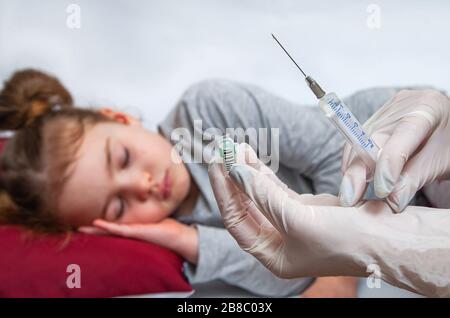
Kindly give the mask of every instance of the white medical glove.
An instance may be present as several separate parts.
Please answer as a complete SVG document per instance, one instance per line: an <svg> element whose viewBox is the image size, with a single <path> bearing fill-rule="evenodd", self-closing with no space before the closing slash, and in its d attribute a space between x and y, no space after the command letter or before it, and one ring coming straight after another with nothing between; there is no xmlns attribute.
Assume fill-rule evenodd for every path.
<svg viewBox="0 0 450 318"><path fill-rule="evenodd" d="M381 273L380 278L394 285L430 296L450 296L450 223L450 213L440 210L415 207L408 207L408 214L393 215L388 205L382 201L368 201L357 207L338 207L338 198L328 194L314 195L300 195L288 189L263 163L239 164L233 167L229 177L219 160L210 163L209 174L214 193L226 227L242 249L256 257L261 263L278 276L285 278L317 276L366 276L370 274L369 270L375 265L380 267Z"/></svg>
<svg viewBox="0 0 450 318"><path fill-rule="evenodd" d="M449 179L450 173L450 99L436 90L405 90L400 92L375 113L363 126L381 149L376 165L374 177L374 184L375 194L380 198L386 198L387 202L395 213L403 211L418 190L435 180ZM366 171L366 166L347 143L344 149L342 164L343 177L340 189L340 198L342 206L352 206L359 202L367 188Z"/></svg>
<svg viewBox="0 0 450 318"><path fill-rule="evenodd" d="M317 196L309 194L300 195L288 189L269 168L259 161L250 146L241 143L237 150L239 159L244 157L248 165L236 166L233 170L241 168L249 168L242 173L248 173L249 186L255 175L255 191L259 184L258 196L265 197L268 201L264 208L258 207L232 181L224 169L219 157L209 165L209 173L211 184L226 227L242 248L253 255L278 276L285 278L319 276L344 276L355 266L349 252L357 250L352 237L349 241L341 238L338 232L343 231L347 232L349 228L360 234L358 228L345 221L345 218L331 216L322 220L316 224L311 214L304 215L305 219L292 220L303 215L295 213L296 205L338 205L338 197L325 194ZM271 216L270 208L282 209L280 204L284 204L284 217L288 218L285 223L277 216ZM334 261L329 261L331 255L335 255ZM333 225L335 230L327 231ZM293 236L286 236L287 231ZM302 228L296 228L298 224ZM242 162L243 158L237 161Z"/></svg>

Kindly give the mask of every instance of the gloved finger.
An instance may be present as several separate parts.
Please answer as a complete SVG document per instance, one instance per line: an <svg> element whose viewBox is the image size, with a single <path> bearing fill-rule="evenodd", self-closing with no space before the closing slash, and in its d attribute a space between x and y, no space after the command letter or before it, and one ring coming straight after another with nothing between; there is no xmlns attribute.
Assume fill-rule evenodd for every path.
<svg viewBox="0 0 450 318"><path fill-rule="evenodd" d="M250 145L246 143L242 143L237 145L236 150L236 164L246 164L257 170L270 175L274 175L274 172L268 167L258 158L256 153Z"/></svg>
<svg viewBox="0 0 450 318"><path fill-rule="evenodd" d="M299 215L293 215L291 210L302 207L308 208L307 206L295 200L291 199L285 191L264 174L246 165L234 165L230 172L230 176L236 183L255 204L259 211L261 211L264 215L279 233L286 235L287 231L290 227L289 223L291 218L303 217Z"/></svg>
<svg viewBox="0 0 450 318"><path fill-rule="evenodd" d="M252 246L245 247L240 244L241 248L251 254L273 273L281 277L285 269L281 266L285 264L279 259L283 259L283 255L279 255L285 251L281 248L284 244L284 239L278 231L274 230L272 225L270 223L270 227L261 227L260 233Z"/></svg>
<svg viewBox="0 0 450 318"><path fill-rule="evenodd" d="M419 189L419 185L413 181L407 176L401 175L399 181L394 187L393 191L386 197L386 201L389 205L394 213L399 213L403 212L408 205L411 200Z"/></svg>
<svg viewBox="0 0 450 318"><path fill-rule="evenodd" d="M405 116L401 119L393 130L391 135L382 148L378 159L374 177L374 182L375 194L380 198L386 198L392 191L399 178L404 166L408 160L426 139L436 126L436 121L432 115L428 112L423 110L419 110L411 113Z"/></svg>
<svg viewBox="0 0 450 318"><path fill-rule="evenodd" d="M345 207L353 206L361 200L367 188L369 181L375 171L371 170L361 157L352 149L351 145L347 143L344 148L343 159L341 170L343 177L341 182L339 195L340 199L340 204ZM371 133L371 140L379 147L384 144L387 138L386 133L376 132ZM367 130L371 132L372 130L366 122L365 126Z"/></svg>
<svg viewBox="0 0 450 318"><path fill-rule="evenodd" d="M304 204L311 205L339 205L339 201L337 197L327 194L314 195L310 194L299 194L289 188L286 184L282 182L272 170L260 160L258 159L257 155L253 149L250 145L245 143L241 143L236 147L237 157L236 164L246 164L250 166L256 170L264 174L284 190L285 190L289 197L300 202Z"/></svg>
<svg viewBox="0 0 450 318"><path fill-rule="evenodd" d="M250 145L246 143L239 143L236 148L236 164L246 164L252 167L261 172L266 174L280 182L273 172L259 159L256 153ZM262 213L258 211L258 210L252 201L242 194L240 194L242 197L242 202L248 204L247 211L253 218L257 222L260 227L269 222ZM227 173L222 169L226 179L230 183L232 183L227 175ZM235 185L233 184L230 186L235 187Z"/></svg>
<svg viewBox="0 0 450 318"><path fill-rule="evenodd" d="M260 212L249 198L231 181L219 159L211 161L208 170L209 177L216 200L223 218L225 227L236 240L243 249L247 249L254 245L257 240L262 226L265 226L267 230L271 230L267 226L268 222L264 215Z"/></svg>
<svg viewBox="0 0 450 318"><path fill-rule="evenodd" d="M230 176L237 185L250 199L275 228L275 229L281 233L286 232L276 213L274 216L274 210L282 211L282 203L288 196L286 192L264 174L246 165L234 165L230 172ZM266 196L264 200L260 198ZM271 194L269 198L269 193Z"/></svg>
<svg viewBox="0 0 450 318"><path fill-rule="evenodd" d="M400 91L400 92L391 97L388 101L371 116L363 125L364 130L371 136L375 132L389 124L392 118L393 118L392 114L396 110L401 110L403 107L402 103L398 102L405 98L405 91Z"/></svg>
<svg viewBox="0 0 450 318"><path fill-rule="evenodd" d="M439 167L444 167L447 165L440 165L434 162L433 161L433 156L428 152L426 148L422 148L419 152L414 155L405 165L397 183L395 185L392 191L387 198L387 201L395 213L400 213L407 207L414 196L424 185L429 184L436 180L440 176L444 174L444 171ZM431 143L435 142L434 139Z"/></svg>
<svg viewBox="0 0 450 318"><path fill-rule="evenodd" d="M255 152L251 146L245 143L242 143L237 146L237 158L236 160L237 164L246 164L261 172L265 174L277 184L284 189L288 189L288 186L279 179L273 171L260 160Z"/></svg>
<svg viewBox="0 0 450 318"><path fill-rule="evenodd" d="M318 209L328 209L329 206L333 206L338 210L343 208L338 205L338 197L327 194L314 195L299 195L300 200L294 200L281 188L265 175L254 169L245 165L237 165L231 168L230 176L255 204L259 211L261 211L277 231L283 237L291 235L299 235L304 232L298 227L301 226L305 231L316 224L316 215L313 211L313 206L317 206Z"/></svg>
<svg viewBox="0 0 450 318"><path fill-rule="evenodd" d="M320 205L329 206L333 205L335 206L339 205L339 199L335 196L328 194L321 194L317 195L307 194L299 194L289 188L286 184L282 182L272 170L260 160L258 159L257 155L253 149L249 144L245 143L240 143L236 148L237 156L236 160L237 164L246 164L250 166L256 170L264 174L284 190L285 190L289 197L297 201L306 205ZM265 222L268 220L264 218Z"/></svg>
<svg viewBox="0 0 450 318"><path fill-rule="evenodd" d="M236 164L246 164L261 172L265 174L277 184L284 189L288 189L287 185L286 185L276 176L274 172L261 161L258 157L256 153L250 145L246 143L239 143L236 148ZM256 207L253 209L248 209L249 212L258 223L261 227L262 224L268 223L268 221L259 211L255 212ZM254 204L253 202L250 204Z"/></svg>
<svg viewBox="0 0 450 318"><path fill-rule="evenodd" d="M353 156L353 159L349 163L347 168L342 179L339 192L340 204L345 207L353 206L360 201L364 194L367 188L368 183L367 178L367 167L361 158L357 156Z"/></svg>
<svg viewBox="0 0 450 318"><path fill-rule="evenodd" d="M241 143L236 146L236 163L239 164L247 164L255 168L255 169L259 169L261 165L264 165L258 158L256 153L250 145L246 143Z"/></svg>
<svg viewBox="0 0 450 318"><path fill-rule="evenodd" d="M351 161L354 157L354 153L351 146L347 141L344 146L341 165L341 170L342 174L345 174L346 170L347 170L349 165Z"/></svg>

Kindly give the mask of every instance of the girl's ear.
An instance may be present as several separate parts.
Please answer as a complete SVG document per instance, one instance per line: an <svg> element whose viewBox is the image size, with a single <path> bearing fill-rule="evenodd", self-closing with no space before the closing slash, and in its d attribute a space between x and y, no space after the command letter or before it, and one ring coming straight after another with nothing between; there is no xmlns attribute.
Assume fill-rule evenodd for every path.
<svg viewBox="0 0 450 318"><path fill-rule="evenodd" d="M139 120L132 116L122 112L115 111L109 108L103 108L99 110L101 114L115 121L126 125L135 126L141 126L141 122Z"/></svg>

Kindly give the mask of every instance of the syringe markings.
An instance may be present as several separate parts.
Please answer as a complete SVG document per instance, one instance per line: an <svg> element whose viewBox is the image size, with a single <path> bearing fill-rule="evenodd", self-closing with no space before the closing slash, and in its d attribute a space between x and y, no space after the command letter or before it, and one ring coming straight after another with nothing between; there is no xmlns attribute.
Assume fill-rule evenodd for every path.
<svg viewBox="0 0 450 318"><path fill-rule="evenodd" d="M331 100L328 103L335 113L337 117L341 119L344 124L358 141L362 147L373 149L373 144L369 138L365 134L363 130L361 129L359 124L355 121L351 121L351 115L347 112L348 113L343 113L340 111L344 109L342 105Z"/></svg>

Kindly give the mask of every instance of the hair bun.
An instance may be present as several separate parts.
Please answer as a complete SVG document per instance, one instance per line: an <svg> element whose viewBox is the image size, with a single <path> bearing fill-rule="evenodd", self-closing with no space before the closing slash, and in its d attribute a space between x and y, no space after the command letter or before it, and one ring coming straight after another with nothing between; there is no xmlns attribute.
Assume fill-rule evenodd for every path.
<svg viewBox="0 0 450 318"><path fill-rule="evenodd" d="M0 129L5 130L16 130L31 124L38 118L54 110L63 108L72 107L73 100L70 94L57 78L36 70L30 69L19 71L14 73L9 80L5 81L3 90L0 93Z"/></svg>

